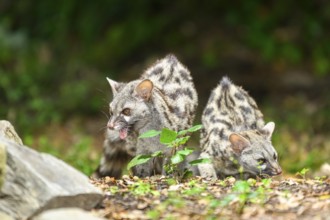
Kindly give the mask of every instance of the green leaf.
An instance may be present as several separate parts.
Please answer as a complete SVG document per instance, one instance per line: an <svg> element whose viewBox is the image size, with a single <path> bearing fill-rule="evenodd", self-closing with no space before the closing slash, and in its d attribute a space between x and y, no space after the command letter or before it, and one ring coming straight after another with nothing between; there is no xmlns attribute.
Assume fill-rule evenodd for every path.
<svg viewBox="0 0 330 220"><path fill-rule="evenodd" d="M188 129L189 132L194 132L200 130L202 127L202 125L196 125Z"/></svg>
<svg viewBox="0 0 330 220"><path fill-rule="evenodd" d="M233 187L233 191L236 192L244 194L245 193L249 193L251 190L249 183L246 181L245 181L240 180L236 181L234 186Z"/></svg>
<svg viewBox="0 0 330 220"><path fill-rule="evenodd" d="M137 165L145 163L150 160L151 157L152 159L152 155L138 155L136 156L128 163L127 168L129 170L133 167Z"/></svg>
<svg viewBox="0 0 330 220"><path fill-rule="evenodd" d="M162 131L150 130L140 135L139 138L148 138L156 136L160 134L161 132Z"/></svg>
<svg viewBox="0 0 330 220"><path fill-rule="evenodd" d="M176 154L171 157L171 163L173 164L177 164L181 162L185 159L185 156L180 154L177 152Z"/></svg>
<svg viewBox="0 0 330 220"><path fill-rule="evenodd" d="M189 131L190 133L193 132L200 130L202 127L202 125L196 125L186 130L183 130L178 132L178 136L183 136L187 134Z"/></svg>
<svg viewBox="0 0 330 220"><path fill-rule="evenodd" d="M160 142L163 144L168 144L174 141L177 137L177 133L174 131L167 128L163 128L160 134Z"/></svg>
<svg viewBox="0 0 330 220"><path fill-rule="evenodd" d="M266 187L267 188L269 188L271 186L272 180L273 179L269 178L267 179L262 179L262 185Z"/></svg>
<svg viewBox="0 0 330 220"><path fill-rule="evenodd" d="M183 130L178 132L178 136L182 136L186 135L189 131L187 130Z"/></svg>
<svg viewBox="0 0 330 220"><path fill-rule="evenodd" d="M186 137L177 138L175 141L175 145L177 146L184 145L190 138L190 136L184 136Z"/></svg>
<svg viewBox="0 0 330 220"><path fill-rule="evenodd" d="M211 160L208 158L200 158L202 159L197 159L189 162L190 165L195 165L207 163L211 163Z"/></svg>
<svg viewBox="0 0 330 220"><path fill-rule="evenodd" d="M157 157L163 154L163 152L161 151L157 151L155 152L150 156L154 157Z"/></svg>
<svg viewBox="0 0 330 220"><path fill-rule="evenodd" d="M187 156L193 152L194 150L193 149L185 148L186 149L177 151L177 153L182 155Z"/></svg>

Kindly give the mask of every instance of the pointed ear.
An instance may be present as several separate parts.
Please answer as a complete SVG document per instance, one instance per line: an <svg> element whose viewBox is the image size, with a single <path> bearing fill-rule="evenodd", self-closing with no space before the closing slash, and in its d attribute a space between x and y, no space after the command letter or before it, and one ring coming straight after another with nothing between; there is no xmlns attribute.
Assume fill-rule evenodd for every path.
<svg viewBox="0 0 330 220"><path fill-rule="evenodd" d="M113 96L114 96L118 93L121 83L115 81L110 79L111 78L106 77L106 78L110 85L112 90Z"/></svg>
<svg viewBox="0 0 330 220"><path fill-rule="evenodd" d="M139 83L135 89L136 92L138 96L144 100L144 101L148 101L152 95L153 85L152 81L146 79Z"/></svg>
<svg viewBox="0 0 330 220"><path fill-rule="evenodd" d="M262 133L269 139L271 139L272 134L275 128L275 124L274 122L270 122L266 124L262 129Z"/></svg>
<svg viewBox="0 0 330 220"><path fill-rule="evenodd" d="M232 133L229 137L229 141L231 142L231 147L235 153L240 154L245 148L249 146L249 141L247 139L236 133Z"/></svg>

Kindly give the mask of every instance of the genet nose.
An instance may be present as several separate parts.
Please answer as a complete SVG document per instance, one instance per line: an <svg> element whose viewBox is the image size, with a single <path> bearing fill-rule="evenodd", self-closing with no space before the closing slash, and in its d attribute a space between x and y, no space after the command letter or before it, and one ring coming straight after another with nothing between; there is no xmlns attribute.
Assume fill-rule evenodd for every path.
<svg viewBox="0 0 330 220"><path fill-rule="evenodd" d="M107 128L110 129L114 129L114 123L109 121L107 124Z"/></svg>
<svg viewBox="0 0 330 220"><path fill-rule="evenodd" d="M277 174L278 175L282 174L282 169L281 168L277 168L276 170Z"/></svg>

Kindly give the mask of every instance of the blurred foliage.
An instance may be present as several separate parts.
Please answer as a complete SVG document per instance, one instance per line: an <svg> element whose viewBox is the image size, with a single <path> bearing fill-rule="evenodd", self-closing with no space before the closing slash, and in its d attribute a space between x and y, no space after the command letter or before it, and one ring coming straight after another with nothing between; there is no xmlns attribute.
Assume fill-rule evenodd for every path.
<svg viewBox="0 0 330 220"><path fill-rule="evenodd" d="M276 122L276 127L273 136L273 146L277 149L281 166L287 171L291 173L295 173L305 168L311 168L314 172L325 162L329 162L330 156L330 138L329 134L330 126L330 102L323 103L322 105L309 101L303 96L298 97L288 96L276 104L264 104L261 108L262 108L267 121L271 120ZM330 93L326 98L330 99Z"/></svg>
<svg viewBox="0 0 330 220"><path fill-rule="evenodd" d="M3 0L0 3L0 117L10 120L17 126L17 130L27 132L55 123L60 123L74 117L87 117L99 115L103 105L107 105L108 92L102 92L106 86L105 76L117 79L123 79L125 73L134 72L134 79L138 76L148 60L161 57L170 52L177 54L189 68L197 70L194 76L208 74L214 74L207 77L212 81L220 79L219 72L233 72L226 66L240 66L244 75L244 59L258 67L258 75L277 74L282 77L281 73L294 69L302 69L315 78L329 77L330 67L330 28L330 3L321 0L313 1L267 1L255 0L234 2L211 0L205 4L195 1L185 0L171 3L159 0L133 1L110 0L106 1L49 1L35 0L29 1L19 0L15 1ZM309 123L304 114L288 110L283 127L297 126L298 131L310 136ZM311 123L322 123L329 118L329 113L324 113ZM142 68L134 68L138 63ZM275 113L270 116L280 117ZM207 90L212 89L209 84ZM202 95L201 99L208 99Z"/></svg>
<svg viewBox="0 0 330 220"><path fill-rule="evenodd" d="M44 132L38 135L32 135L34 136L28 134L23 136L24 144L28 146L31 146L41 152L46 152L61 159L70 164L87 175L91 175L96 168L99 162L100 152L97 152L93 146L101 144L97 142L96 144L93 136L78 128L78 125L81 126L81 123L75 121L73 126L67 129L65 125L53 125L44 130Z"/></svg>

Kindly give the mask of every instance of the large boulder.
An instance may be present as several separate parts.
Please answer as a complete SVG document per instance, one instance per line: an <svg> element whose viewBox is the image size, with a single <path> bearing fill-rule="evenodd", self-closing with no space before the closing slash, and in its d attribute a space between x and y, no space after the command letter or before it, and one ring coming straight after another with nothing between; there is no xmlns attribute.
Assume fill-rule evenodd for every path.
<svg viewBox="0 0 330 220"><path fill-rule="evenodd" d="M21 145L14 140L10 140L0 134L0 145L7 151L7 156L4 179L2 187L0 191L0 211L9 215L16 219L26 219L36 215L45 210L56 208L69 207L76 207L84 209L91 209L97 205L103 198L101 191L92 185L89 181L88 177L62 161L50 155L44 153L40 153L28 147Z"/></svg>

